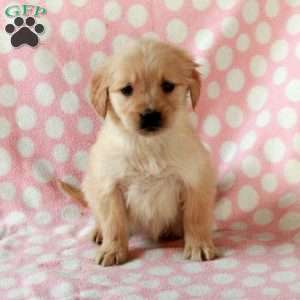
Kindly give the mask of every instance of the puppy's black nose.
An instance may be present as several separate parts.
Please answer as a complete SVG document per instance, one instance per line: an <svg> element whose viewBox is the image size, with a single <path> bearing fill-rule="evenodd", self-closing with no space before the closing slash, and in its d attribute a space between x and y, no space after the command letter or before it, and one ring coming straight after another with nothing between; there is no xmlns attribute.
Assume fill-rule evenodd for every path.
<svg viewBox="0 0 300 300"><path fill-rule="evenodd" d="M141 113L140 114L140 129L142 129L146 131L155 131L159 129L162 125L162 117L160 112L155 110L149 109L147 109Z"/></svg>

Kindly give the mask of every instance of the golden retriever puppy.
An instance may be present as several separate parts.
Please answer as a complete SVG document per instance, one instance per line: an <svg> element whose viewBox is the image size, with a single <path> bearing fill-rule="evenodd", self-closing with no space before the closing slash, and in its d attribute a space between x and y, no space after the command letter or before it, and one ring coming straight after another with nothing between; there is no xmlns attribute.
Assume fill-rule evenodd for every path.
<svg viewBox="0 0 300 300"><path fill-rule="evenodd" d="M172 45L152 40L139 40L120 53L109 58L94 76L91 86L91 102L98 114L103 117L104 121L96 142L91 148L86 174L82 183L82 192L95 217L97 226L94 237L96 241L103 241L97 252L96 262L105 266L124 263L128 257L128 246L129 232L143 231L156 240L165 236L176 236L184 238L184 257L193 260L210 260L215 258L217 252L212 240L212 222L216 183L208 152L200 142L194 129L190 122L187 101L189 93L193 108L198 101L201 83L195 64L190 56L182 50ZM69 190L70 194L77 192Z"/></svg>

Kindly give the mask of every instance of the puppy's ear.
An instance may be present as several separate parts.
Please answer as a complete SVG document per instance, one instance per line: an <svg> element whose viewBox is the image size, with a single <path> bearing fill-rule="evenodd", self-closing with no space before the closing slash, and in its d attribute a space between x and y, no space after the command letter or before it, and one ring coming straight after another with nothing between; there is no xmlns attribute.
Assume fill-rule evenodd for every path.
<svg viewBox="0 0 300 300"><path fill-rule="evenodd" d="M192 72L192 76L191 81L189 85L190 92L192 104L193 108L195 108L199 99L200 95L201 85L201 80L200 75L196 69L195 67Z"/></svg>
<svg viewBox="0 0 300 300"><path fill-rule="evenodd" d="M105 118L107 111L108 104L109 98L108 84L107 71L107 66L102 66L96 73L92 78L90 89L90 100L92 105L96 111L98 115L102 117L103 118Z"/></svg>

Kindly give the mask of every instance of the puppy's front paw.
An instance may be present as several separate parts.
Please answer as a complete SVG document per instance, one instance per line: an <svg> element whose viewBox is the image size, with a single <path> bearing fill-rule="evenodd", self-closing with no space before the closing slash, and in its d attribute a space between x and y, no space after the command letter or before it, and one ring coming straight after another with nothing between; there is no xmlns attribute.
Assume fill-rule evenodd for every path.
<svg viewBox="0 0 300 300"><path fill-rule="evenodd" d="M127 259L128 255L128 249L119 245L115 245L111 244L113 245L105 245L107 246L102 245L97 252L96 257L96 263L101 265L105 267L107 266L111 266L120 264L124 263Z"/></svg>
<svg viewBox="0 0 300 300"><path fill-rule="evenodd" d="M187 241L185 242L184 253L184 257L185 259L189 259L193 261L203 261L212 260L218 257L219 255L217 250L212 241L207 241L203 240L205 241Z"/></svg>
<svg viewBox="0 0 300 300"><path fill-rule="evenodd" d="M91 237L92 241L98 244L99 246L102 242L102 234L100 229L96 227L92 230L92 231L90 235L91 235Z"/></svg>

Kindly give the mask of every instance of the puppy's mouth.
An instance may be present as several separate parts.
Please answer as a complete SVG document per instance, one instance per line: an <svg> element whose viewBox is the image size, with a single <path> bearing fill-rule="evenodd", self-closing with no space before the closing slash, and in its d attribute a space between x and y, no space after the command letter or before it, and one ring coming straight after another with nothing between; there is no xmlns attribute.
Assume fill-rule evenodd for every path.
<svg viewBox="0 0 300 300"><path fill-rule="evenodd" d="M153 134L159 132L163 127L163 118L161 112L155 110L147 109L141 113L140 114L139 125L139 129L141 133L146 135L149 134Z"/></svg>

